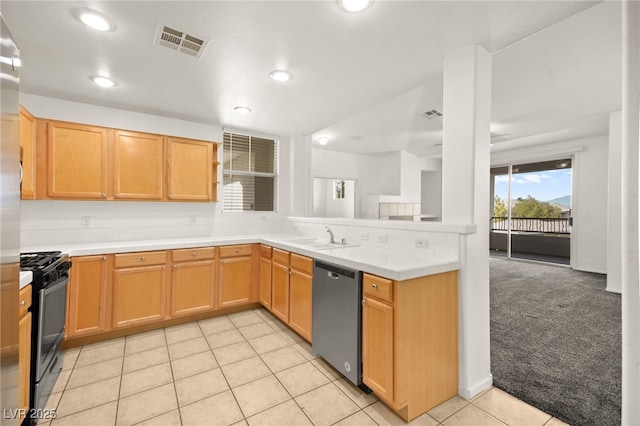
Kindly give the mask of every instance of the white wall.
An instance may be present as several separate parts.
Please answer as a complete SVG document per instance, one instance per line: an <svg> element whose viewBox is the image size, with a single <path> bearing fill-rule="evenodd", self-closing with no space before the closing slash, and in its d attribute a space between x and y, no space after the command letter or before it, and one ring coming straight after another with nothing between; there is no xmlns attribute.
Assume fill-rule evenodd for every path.
<svg viewBox="0 0 640 426"><path fill-rule="evenodd" d="M262 233L281 230L281 218L289 213L290 204L288 187L291 172L289 167L290 141L287 137L279 141L281 159L285 159L279 177L280 213L261 212L222 213L222 203L180 203L158 202L30 200L22 200L21 243L22 248L69 243L188 237L208 237L214 235ZM26 94L21 94L21 103L36 117L68 121L131 130L213 141L222 141L222 127L174 119ZM90 228L82 228L82 217L91 217ZM191 216L195 216L195 224L191 224ZM223 177L219 169L218 182ZM223 155L219 147L219 159ZM219 185L219 197L223 193Z"/></svg>
<svg viewBox="0 0 640 426"><path fill-rule="evenodd" d="M622 290L622 195L621 191L622 181L622 171L620 166L622 163L622 135L621 110L610 114L609 126L608 177L607 242L607 290L613 292L620 293Z"/></svg>
<svg viewBox="0 0 640 426"><path fill-rule="evenodd" d="M562 142L534 147L503 151L491 155L492 166L513 163L555 159L573 155L574 159L573 166L573 179L572 212L574 219L572 238L571 264L574 269L592 272L607 273L607 212L608 198L607 194L608 180L608 135L602 135L593 137Z"/></svg>

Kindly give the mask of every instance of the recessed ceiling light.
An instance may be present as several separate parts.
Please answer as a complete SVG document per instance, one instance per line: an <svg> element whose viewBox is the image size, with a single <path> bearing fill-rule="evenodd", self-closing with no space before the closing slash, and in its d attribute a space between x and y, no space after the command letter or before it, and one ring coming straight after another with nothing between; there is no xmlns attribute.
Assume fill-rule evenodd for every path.
<svg viewBox="0 0 640 426"><path fill-rule="evenodd" d="M370 6L373 2L373 0L338 0L338 4L343 11L352 12L359 12L364 10Z"/></svg>
<svg viewBox="0 0 640 426"><path fill-rule="evenodd" d="M91 75L93 76L89 76L89 79L99 86L107 88L113 87L117 85L115 81L108 77L97 75Z"/></svg>
<svg viewBox="0 0 640 426"><path fill-rule="evenodd" d="M115 28L115 24L109 18L104 15L94 11L87 10L80 13L79 18L84 24L96 30L101 31L113 31Z"/></svg>
<svg viewBox="0 0 640 426"><path fill-rule="evenodd" d="M237 106L233 109L237 112L241 114L249 114L251 111L251 109L245 106Z"/></svg>
<svg viewBox="0 0 640 426"><path fill-rule="evenodd" d="M352 139L357 141L362 139L362 136L356 135L350 137L352 138Z"/></svg>
<svg viewBox="0 0 640 426"><path fill-rule="evenodd" d="M269 77L273 80L280 82L286 82L292 79L292 76L290 72L285 70L273 70L269 75Z"/></svg>
<svg viewBox="0 0 640 426"><path fill-rule="evenodd" d="M328 138L326 137L321 137L318 139L318 143L321 145L326 145L328 142Z"/></svg>

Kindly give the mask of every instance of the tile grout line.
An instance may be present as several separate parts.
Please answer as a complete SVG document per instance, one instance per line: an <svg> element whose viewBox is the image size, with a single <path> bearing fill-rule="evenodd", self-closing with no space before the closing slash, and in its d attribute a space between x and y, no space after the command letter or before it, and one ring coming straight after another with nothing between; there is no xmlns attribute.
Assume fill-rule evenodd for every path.
<svg viewBox="0 0 640 426"><path fill-rule="evenodd" d="M171 371L172 384L173 384L175 400L176 400L176 405L180 422L182 426L182 416L180 408L180 404L178 396L175 377L171 360L171 357L168 346L169 346L168 341L166 335L166 328L163 328L163 333L165 341L167 353L169 360L169 367ZM168 413L169 411L165 413L162 413L156 417ZM144 420L149 420L148 418ZM150 418L151 419L155 417Z"/></svg>
<svg viewBox="0 0 640 426"><path fill-rule="evenodd" d="M118 416L119 412L120 404L120 397L122 389L122 384L124 373L124 359L126 352L127 340L125 336L124 341L122 359L122 363L121 367L120 378L116 407L116 411L114 421L114 426L117 425Z"/></svg>

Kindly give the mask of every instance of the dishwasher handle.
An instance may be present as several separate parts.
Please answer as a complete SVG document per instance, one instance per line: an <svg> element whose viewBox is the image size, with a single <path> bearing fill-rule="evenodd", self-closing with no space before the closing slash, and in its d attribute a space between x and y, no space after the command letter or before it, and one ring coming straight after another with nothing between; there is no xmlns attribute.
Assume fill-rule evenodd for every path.
<svg viewBox="0 0 640 426"><path fill-rule="evenodd" d="M330 278L335 280L339 279L339 274L335 273L336 272L327 271L327 276Z"/></svg>
<svg viewBox="0 0 640 426"><path fill-rule="evenodd" d="M318 268L338 275L347 277L353 279L359 277L359 271L357 271L346 268L340 266L327 263L321 261L315 260L314 264L316 268ZM330 274L329 276L333 278Z"/></svg>

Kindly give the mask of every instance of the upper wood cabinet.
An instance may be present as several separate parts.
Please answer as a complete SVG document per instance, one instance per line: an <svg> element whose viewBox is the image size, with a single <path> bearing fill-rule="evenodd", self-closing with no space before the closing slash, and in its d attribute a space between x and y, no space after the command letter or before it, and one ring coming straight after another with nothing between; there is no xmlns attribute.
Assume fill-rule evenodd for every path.
<svg viewBox="0 0 640 426"><path fill-rule="evenodd" d="M163 200L163 177L164 173L163 162L163 144L162 137L157 135L139 133L117 130L115 134L113 144L113 198L118 199L130 199Z"/></svg>
<svg viewBox="0 0 640 426"><path fill-rule="evenodd" d="M21 153L22 176L21 189L21 199L35 199L35 191L36 149L36 120L27 110L20 106L19 115L19 137Z"/></svg>
<svg viewBox="0 0 640 426"><path fill-rule="evenodd" d="M166 141L167 161L167 199L177 201L215 201L217 169L217 164L214 160L217 153L217 144L201 141L168 137Z"/></svg>
<svg viewBox="0 0 640 426"><path fill-rule="evenodd" d="M62 122L50 121L47 125L47 194L50 198L75 199L106 199L108 190L107 186L108 162L108 130L104 128Z"/></svg>
<svg viewBox="0 0 640 426"><path fill-rule="evenodd" d="M202 201L217 201L217 143L210 142L49 120L35 119L26 110L21 109L20 123L23 166L27 175L23 184L23 198L38 198L95 200ZM39 151L46 152L41 159Z"/></svg>

